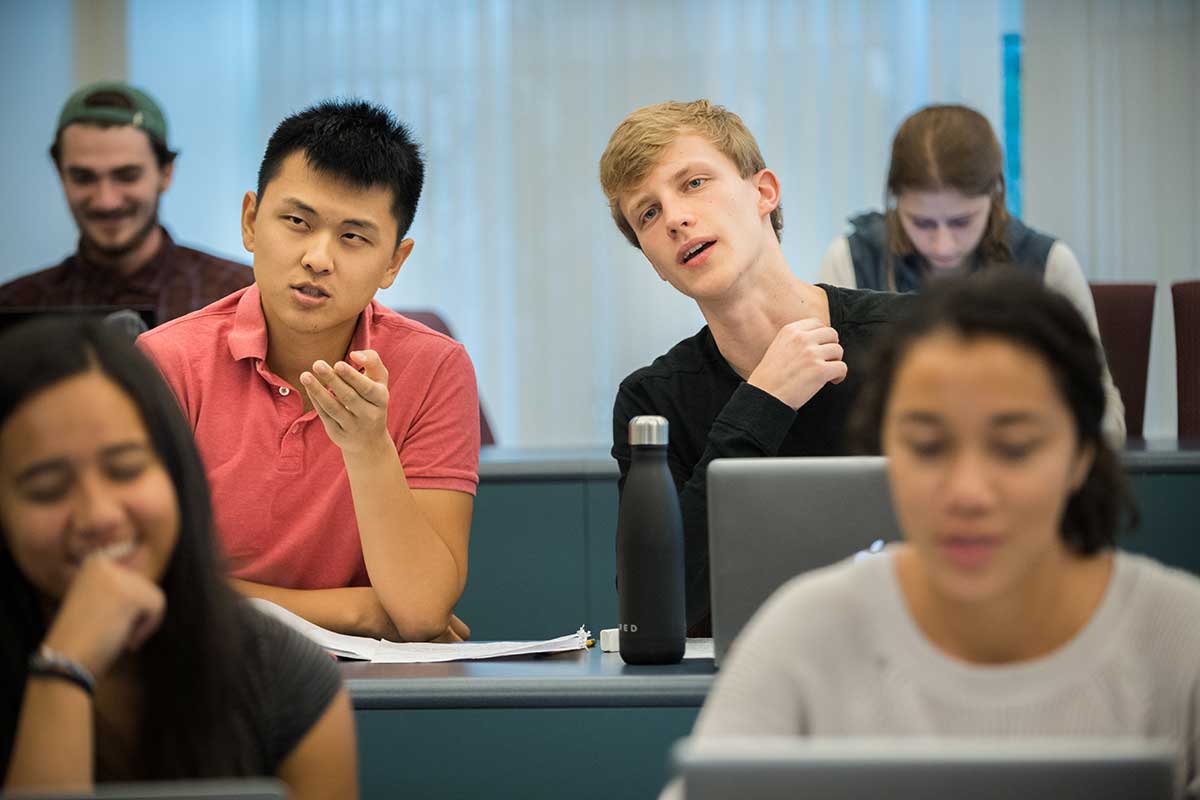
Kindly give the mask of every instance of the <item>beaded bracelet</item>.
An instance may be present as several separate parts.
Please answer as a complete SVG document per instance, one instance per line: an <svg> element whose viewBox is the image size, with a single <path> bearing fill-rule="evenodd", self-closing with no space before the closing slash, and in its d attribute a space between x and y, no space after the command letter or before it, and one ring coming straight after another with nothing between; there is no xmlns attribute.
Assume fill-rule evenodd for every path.
<svg viewBox="0 0 1200 800"><path fill-rule="evenodd" d="M75 684L90 695L94 694L95 679L91 672L80 663L43 644L30 658L28 668L28 675L33 676L58 678Z"/></svg>

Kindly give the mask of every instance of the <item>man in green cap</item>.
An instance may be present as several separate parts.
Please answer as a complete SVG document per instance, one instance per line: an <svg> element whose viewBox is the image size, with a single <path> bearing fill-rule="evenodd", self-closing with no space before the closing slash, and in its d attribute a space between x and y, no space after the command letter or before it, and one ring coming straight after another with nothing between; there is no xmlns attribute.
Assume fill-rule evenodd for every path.
<svg viewBox="0 0 1200 800"><path fill-rule="evenodd" d="M166 119L157 103L143 91L121 82L102 82L85 86L69 97L60 114L50 154L58 170L66 200L80 233L77 251L56 266L22 277L0 287L0 306L32 308L66 306L150 306L159 324L192 311L254 282L248 266L175 244L158 219L159 198L171 183L176 152L169 150Z"/></svg>

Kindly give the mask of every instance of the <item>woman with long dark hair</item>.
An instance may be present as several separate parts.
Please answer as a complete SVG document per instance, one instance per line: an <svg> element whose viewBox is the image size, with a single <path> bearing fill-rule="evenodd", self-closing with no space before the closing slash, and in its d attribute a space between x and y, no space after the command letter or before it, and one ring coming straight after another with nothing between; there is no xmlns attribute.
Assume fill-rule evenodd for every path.
<svg viewBox="0 0 1200 800"><path fill-rule="evenodd" d="M885 189L885 210L862 213L849 220L850 232L833 240L822 261L818 281L844 287L898 292L919 291L934 279L968 273L1003 263L1038 277L1072 301L1098 342L1099 332L1093 299L1079 262L1065 242L1027 226L1008 212L1001 146L987 118L974 109L959 105L933 105L920 109L902 122L894 137ZM1105 367L1106 412L1103 430L1117 447L1125 438L1124 408L1119 393Z"/></svg>
<svg viewBox="0 0 1200 800"><path fill-rule="evenodd" d="M999 269L932 285L881 343L857 408L855 426L864 451L887 455L887 476L903 542L799 576L774 593L740 635L695 725L697 736L793 735L804 736L1160 736L1177 743L1179 788L1200 797L1200 579L1115 547L1116 537L1136 517L1120 464L1101 432L1104 399L1099 352L1082 318L1069 301L1030 276Z"/></svg>
<svg viewBox="0 0 1200 800"><path fill-rule="evenodd" d="M281 777L296 798L352 797L357 793L352 712L334 665L321 650L246 606L224 582L211 535L211 510L202 466L176 401L151 364L119 333L94 320L60 318L33 322L0 336L0 642L0 771L6 789L85 789L97 782L264 775Z"/></svg>

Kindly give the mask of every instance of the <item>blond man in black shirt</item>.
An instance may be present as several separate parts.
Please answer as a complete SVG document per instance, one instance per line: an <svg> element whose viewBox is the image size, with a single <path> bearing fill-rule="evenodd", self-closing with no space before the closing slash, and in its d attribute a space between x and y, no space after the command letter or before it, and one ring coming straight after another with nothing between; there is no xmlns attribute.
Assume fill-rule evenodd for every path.
<svg viewBox="0 0 1200 800"><path fill-rule="evenodd" d="M862 376L855 370L872 338L909 305L905 296L809 284L795 276L780 248L782 221L780 180L766 165L752 135L738 116L703 99L689 103L668 102L636 110L617 127L600 161L600 180L618 228L645 256L660 277L696 302L708 325L623 381L615 400L613 454L621 468L621 486L629 468L628 419L641 413L665 416L671 425L668 459L680 496L685 532L686 593L689 636L711 635L706 504L706 468L713 458L797 455L830 455L843 452L842 427Z"/></svg>

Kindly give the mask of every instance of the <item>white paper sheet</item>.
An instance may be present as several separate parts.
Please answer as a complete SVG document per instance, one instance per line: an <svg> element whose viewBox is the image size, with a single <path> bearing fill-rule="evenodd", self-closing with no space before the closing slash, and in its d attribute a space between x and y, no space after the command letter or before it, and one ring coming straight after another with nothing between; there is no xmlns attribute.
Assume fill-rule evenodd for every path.
<svg viewBox="0 0 1200 800"><path fill-rule="evenodd" d="M371 661L382 642L373 638L340 634L323 628L276 604L261 598L250 598L249 603L263 613L273 617L332 653L340 657Z"/></svg>
<svg viewBox="0 0 1200 800"><path fill-rule="evenodd" d="M253 597L250 602L255 608L277 619L337 656L370 661L374 663L427 663L561 652L586 648L590 633L581 626L575 633L544 641L469 642L454 644L424 643L401 643L336 633L320 627L272 602Z"/></svg>

